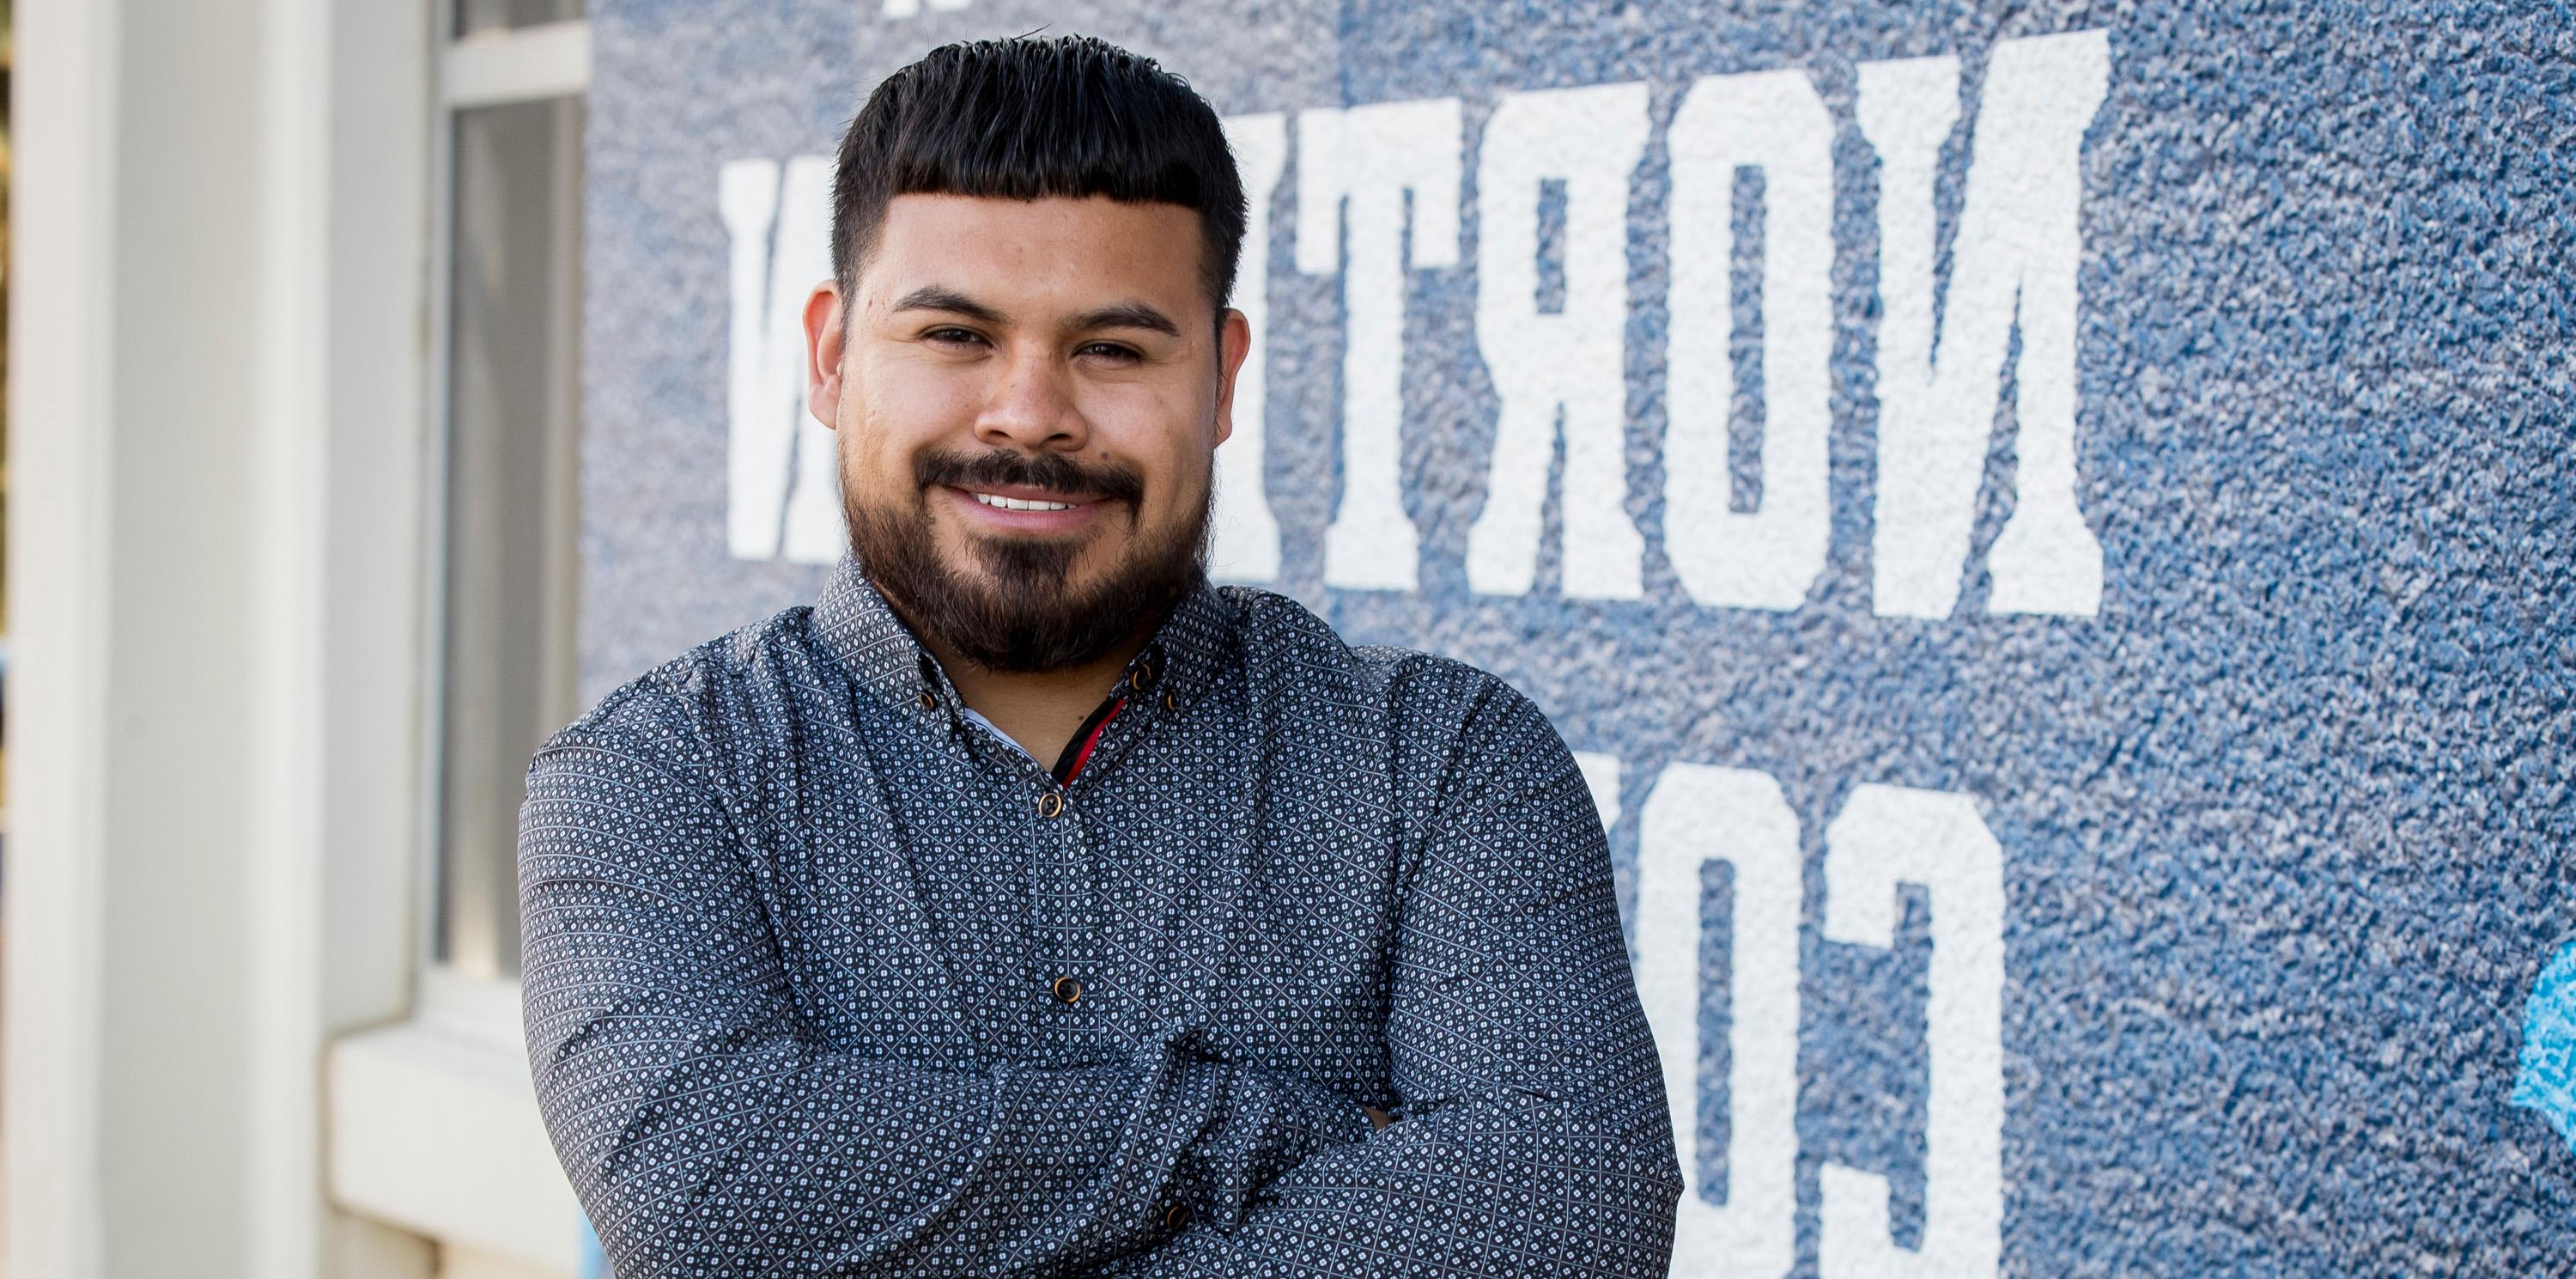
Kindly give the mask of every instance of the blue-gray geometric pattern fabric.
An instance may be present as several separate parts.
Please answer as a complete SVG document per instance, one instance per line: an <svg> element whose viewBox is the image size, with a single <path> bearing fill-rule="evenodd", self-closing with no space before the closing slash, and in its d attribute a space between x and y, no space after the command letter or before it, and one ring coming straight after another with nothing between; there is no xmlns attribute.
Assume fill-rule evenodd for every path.
<svg viewBox="0 0 2576 1279"><path fill-rule="evenodd" d="M1680 1187L1659 1062L1634 990L1600 822L1569 752L1534 705L1486 673L1435 656L1348 646L1295 602L1257 590L1203 587L1183 600L1121 678L1122 704L1068 783L963 714L955 690L874 589L846 563L821 599L705 645L618 690L536 756L521 819L525 1029L551 1138L620 1276L1033 1275L1662 1276ZM1374 1131L1363 1104L1401 1116Z"/></svg>

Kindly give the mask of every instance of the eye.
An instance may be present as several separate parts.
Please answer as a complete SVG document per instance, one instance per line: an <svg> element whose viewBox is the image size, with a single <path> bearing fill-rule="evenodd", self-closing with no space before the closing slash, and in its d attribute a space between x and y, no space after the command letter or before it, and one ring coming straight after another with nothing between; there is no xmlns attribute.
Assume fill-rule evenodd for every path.
<svg viewBox="0 0 2576 1279"><path fill-rule="evenodd" d="M1114 342L1097 341L1084 344L1077 349L1077 355L1124 364L1136 363L1142 359L1142 355L1133 348Z"/></svg>
<svg viewBox="0 0 2576 1279"><path fill-rule="evenodd" d="M938 345L961 346L983 345L985 341L983 336L971 330L956 326L943 325L928 330L922 334L923 340Z"/></svg>

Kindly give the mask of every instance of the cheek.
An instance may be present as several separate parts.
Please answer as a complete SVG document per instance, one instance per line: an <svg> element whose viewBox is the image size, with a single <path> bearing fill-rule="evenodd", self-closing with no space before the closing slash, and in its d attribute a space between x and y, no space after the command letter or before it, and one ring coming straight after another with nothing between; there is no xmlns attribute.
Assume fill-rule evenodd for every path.
<svg viewBox="0 0 2576 1279"><path fill-rule="evenodd" d="M1116 460L1134 468L1146 482L1149 509L1158 510L1193 503L1212 472L1213 399L1187 388L1128 386L1093 395L1080 408L1092 431L1088 455Z"/></svg>
<svg viewBox="0 0 2576 1279"><path fill-rule="evenodd" d="M872 489L891 483L910 493L916 456L941 443L954 444L959 434L970 431L975 412L975 396L957 378L894 362L865 369L841 402L841 453L846 481L870 480Z"/></svg>
<svg viewBox="0 0 2576 1279"><path fill-rule="evenodd" d="M857 378L858 395L870 417L893 424L913 424L914 429L926 430L974 416L983 380L964 370L935 361L892 357L870 361Z"/></svg>
<svg viewBox="0 0 2576 1279"><path fill-rule="evenodd" d="M1159 442L1152 450L1126 454L1124 458L1143 477L1147 498L1136 516L1140 525L1157 531L1173 529L1197 518L1208 502L1213 473L1213 459L1203 444L1188 439Z"/></svg>

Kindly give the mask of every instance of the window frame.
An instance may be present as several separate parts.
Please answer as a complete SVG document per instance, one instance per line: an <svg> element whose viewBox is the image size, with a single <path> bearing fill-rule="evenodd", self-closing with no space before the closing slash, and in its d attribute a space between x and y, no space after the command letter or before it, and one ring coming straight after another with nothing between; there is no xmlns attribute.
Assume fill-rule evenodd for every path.
<svg viewBox="0 0 2576 1279"><path fill-rule="evenodd" d="M453 993L472 984L499 984L515 994L516 981L468 977L440 957L445 855L443 821L451 472L455 231L456 127L462 113L479 108L586 96L592 66L588 18L454 36L457 0L432 0L433 102L429 162L425 305L426 352L422 400L429 460L423 497L422 704L419 723L418 881L416 919L423 1004L458 1003L473 1009L489 1001Z"/></svg>
<svg viewBox="0 0 2576 1279"><path fill-rule="evenodd" d="M526 1060L516 979L472 975L439 958L441 916L450 474L456 128L461 113L480 107L586 96L592 63L588 18L456 35L457 0L424 0L430 83L422 254L421 460L416 653L418 706L413 736L412 1001L408 1020L339 1037L328 1048L325 1081L331 1198L345 1209L436 1240L448 1255L569 1276L579 1265L579 1210L543 1129Z"/></svg>

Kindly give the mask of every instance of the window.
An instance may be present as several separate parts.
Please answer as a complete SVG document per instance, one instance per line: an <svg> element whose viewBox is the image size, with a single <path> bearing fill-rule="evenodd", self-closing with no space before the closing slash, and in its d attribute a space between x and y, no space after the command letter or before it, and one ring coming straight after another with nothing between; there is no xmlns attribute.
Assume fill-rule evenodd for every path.
<svg viewBox="0 0 2576 1279"><path fill-rule="evenodd" d="M577 662L582 91L588 76L588 35L579 0L458 0L441 74L440 222L433 265L434 330L443 336L429 401L445 445L435 608L435 729L433 958L456 975L480 980L516 976L520 941L515 892L515 839L524 768L543 738L580 713Z"/></svg>
<svg viewBox="0 0 2576 1279"><path fill-rule="evenodd" d="M458 37L470 37L483 33L539 26L584 17L584 0L456 0L452 31Z"/></svg>

